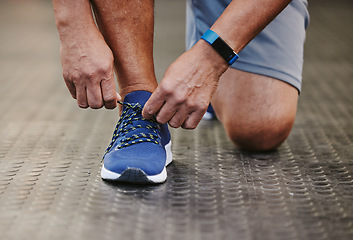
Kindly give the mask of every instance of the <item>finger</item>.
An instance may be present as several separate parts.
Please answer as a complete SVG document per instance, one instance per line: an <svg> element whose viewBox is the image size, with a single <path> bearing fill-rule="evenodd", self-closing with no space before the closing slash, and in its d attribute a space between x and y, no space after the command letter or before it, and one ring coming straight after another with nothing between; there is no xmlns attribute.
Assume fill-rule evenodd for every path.
<svg viewBox="0 0 353 240"><path fill-rule="evenodd" d="M76 92L76 88L74 84L70 81L67 81L65 80L66 85L71 95L74 99L77 99Z"/></svg>
<svg viewBox="0 0 353 240"><path fill-rule="evenodd" d="M165 102L164 98L160 95L160 90L159 92L157 87L157 90L154 92L146 103L143 109L142 114L144 118L149 119L153 118L160 110L161 109Z"/></svg>
<svg viewBox="0 0 353 240"><path fill-rule="evenodd" d="M182 125L182 128L187 129L195 129L201 120L204 113L205 112L199 111L194 111L188 116Z"/></svg>
<svg viewBox="0 0 353 240"><path fill-rule="evenodd" d="M104 104L105 108L110 109L114 109L117 105L117 101L121 99L120 95L116 92L115 82L114 81L114 76L112 72L112 75L110 79L104 79L101 83L101 87Z"/></svg>
<svg viewBox="0 0 353 240"><path fill-rule="evenodd" d="M76 87L76 93L77 99L77 103L80 108L88 108L87 96L86 92L86 88L84 87Z"/></svg>
<svg viewBox="0 0 353 240"><path fill-rule="evenodd" d="M164 124L168 122L175 114L179 109L179 108L180 107L173 104L169 102L171 101L167 101L161 108L157 114L156 119L158 123Z"/></svg>
<svg viewBox="0 0 353 240"><path fill-rule="evenodd" d="M181 109L175 113L173 117L168 122L170 126L174 128L178 128L182 126L182 125L186 120L189 116L189 111L184 108Z"/></svg>
<svg viewBox="0 0 353 240"><path fill-rule="evenodd" d="M89 85L87 88L87 98L88 106L92 108L93 109L98 109L102 107L103 105L103 103L102 92L99 84L94 84L96 85Z"/></svg>

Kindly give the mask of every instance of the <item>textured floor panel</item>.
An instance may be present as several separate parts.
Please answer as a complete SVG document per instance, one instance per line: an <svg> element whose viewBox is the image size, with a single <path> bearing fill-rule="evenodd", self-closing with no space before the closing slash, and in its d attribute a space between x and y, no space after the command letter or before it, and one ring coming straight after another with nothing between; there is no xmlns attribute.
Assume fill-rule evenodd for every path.
<svg viewBox="0 0 353 240"><path fill-rule="evenodd" d="M281 239L319 239L353 239L353 51L352 47L353 31L344 24L352 22L353 4L349 1L311 0L310 5L311 21L306 44L303 92L301 96L296 123L290 137L275 153L257 154L239 151L229 142L221 125L216 121L204 122L194 131L172 130L174 162L168 167L168 181L164 184L153 186L140 186L116 184L100 180L101 158L108 144L118 116L116 111L97 110L79 110L68 93L62 80L59 58L59 45L50 3L46 1L0 1L0 8L0 124L0 239L206 239ZM184 1L156 1L156 55L157 75L159 80L168 65L183 51ZM165 43L169 35L173 42ZM172 32L168 21L174 26Z"/></svg>

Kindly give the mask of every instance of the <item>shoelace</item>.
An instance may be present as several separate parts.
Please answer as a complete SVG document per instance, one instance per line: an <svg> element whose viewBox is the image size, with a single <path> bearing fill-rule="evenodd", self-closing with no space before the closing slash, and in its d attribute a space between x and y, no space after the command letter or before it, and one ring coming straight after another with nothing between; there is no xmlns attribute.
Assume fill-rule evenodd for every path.
<svg viewBox="0 0 353 240"><path fill-rule="evenodd" d="M116 140L119 136L123 136L130 132L139 128L146 128L152 130L152 133L139 133L135 134L130 137L123 138L117 147L119 149L136 144L144 142L150 142L155 144L159 144L158 125L157 121L154 119L146 119L142 117L142 106L138 103L134 104L118 101L119 105L120 104L126 107L125 108L121 115L121 117L118 122L115 128L111 142L106 150L102 160L104 160L105 155L110 151ZM132 122L141 120L149 122L150 123L143 126L139 124L134 126L133 126ZM127 126L130 124L132 126Z"/></svg>

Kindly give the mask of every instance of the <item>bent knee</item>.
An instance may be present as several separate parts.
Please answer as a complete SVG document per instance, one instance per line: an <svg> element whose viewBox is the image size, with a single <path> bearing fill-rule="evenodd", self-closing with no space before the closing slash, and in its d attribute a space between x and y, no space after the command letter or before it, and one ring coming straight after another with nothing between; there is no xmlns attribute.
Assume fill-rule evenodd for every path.
<svg viewBox="0 0 353 240"><path fill-rule="evenodd" d="M270 124L258 123L236 124L238 123L227 124L225 127L228 135L230 139L238 148L242 150L253 151L270 151L275 150L285 141L289 134L293 126L294 118L293 121L288 121L285 123L272 123Z"/></svg>

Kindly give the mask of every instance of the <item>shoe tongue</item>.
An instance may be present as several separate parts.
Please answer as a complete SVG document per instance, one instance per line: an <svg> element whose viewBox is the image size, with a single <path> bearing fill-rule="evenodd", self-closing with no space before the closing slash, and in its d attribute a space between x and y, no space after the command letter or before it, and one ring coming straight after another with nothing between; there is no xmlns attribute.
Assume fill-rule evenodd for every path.
<svg viewBox="0 0 353 240"><path fill-rule="evenodd" d="M150 97L151 95L151 93L146 91L135 91L126 95L124 99L124 102L131 103L138 103L142 106L140 107L144 107L145 104ZM125 108L125 107L126 106L122 107Z"/></svg>

